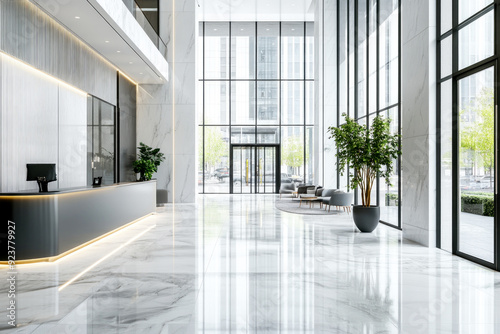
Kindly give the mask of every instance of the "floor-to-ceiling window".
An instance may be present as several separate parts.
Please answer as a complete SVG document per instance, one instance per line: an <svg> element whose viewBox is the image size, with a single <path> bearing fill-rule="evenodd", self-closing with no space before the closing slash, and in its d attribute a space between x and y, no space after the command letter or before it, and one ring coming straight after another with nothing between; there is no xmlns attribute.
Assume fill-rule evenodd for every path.
<svg viewBox="0 0 500 334"><path fill-rule="evenodd" d="M203 111L199 120L199 150L198 183L200 193L230 193L230 151L233 144L267 145L276 144L281 146L280 157L281 164L279 177L273 176L274 183L283 179L288 181L314 183L318 177L314 172L314 62L314 25L309 22L205 22L200 25L199 44L203 50L200 61L204 64L200 80L202 84ZM242 169L246 175L233 177L233 181L249 180L246 165L250 160L241 163L246 167ZM241 192L246 192L242 187L251 186L250 181L238 186Z"/></svg>
<svg viewBox="0 0 500 334"><path fill-rule="evenodd" d="M391 119L391 131L396 134L400 133L400 45L400 0L350 0L337 2L337 39L338 43L337 60L338 75L337 80L337 124L343 124L346 119L342 116L343 112L355 119L361 124L368 126L378 114ZM390 186L386 184L383 179L377 180L377 186L373 191L372 198L376 198L377 203L381 208L381 221L396 227L401 227L400 208L399 203L401 183L400 162L397 158ZM339 171L337 181L338 188L346 190L349 183L348 171ZM361 200L356 198L357 204Z"/></svg>
<svg viewBox="0 0 500 334"><path fill-rule="evenodd" d="M439 200L438 223L438 246L444 249L490 267L499 269L495 254L497 235L495 224L497 207L495 197L495 179L497 172L495 151L496 131L498 127L498 119L495 113L496 99L496 86L498 79L497 51L499 36L495 36L495 24L496 8L493 0L470 1L460 0L439 0L438 5L438 115L437 119L438 139L438 195Z"/></svg>

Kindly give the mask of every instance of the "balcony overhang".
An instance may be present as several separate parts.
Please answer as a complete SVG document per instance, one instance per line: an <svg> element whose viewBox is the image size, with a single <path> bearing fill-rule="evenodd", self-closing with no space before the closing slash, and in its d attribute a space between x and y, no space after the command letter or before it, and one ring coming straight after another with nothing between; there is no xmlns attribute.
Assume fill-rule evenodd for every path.
<svg viewBox="0 0 500 334"><path fill-rule="evenodd" d="M161 84L168 80L169 65L165 58L121 0L67 0L63 2L57 2L49 0L30 0L35 4L68 29L76 36L101 55L122 72L139 84Z"/></svg>

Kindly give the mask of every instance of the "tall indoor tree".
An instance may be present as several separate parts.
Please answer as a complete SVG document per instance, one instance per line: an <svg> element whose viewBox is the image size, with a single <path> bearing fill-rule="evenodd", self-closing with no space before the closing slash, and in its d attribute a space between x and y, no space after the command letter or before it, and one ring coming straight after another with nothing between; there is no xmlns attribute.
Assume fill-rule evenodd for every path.
<svg viewBox="0 0 500 334"><path fill-rule="evenodd" d="M401 153L400 146L400 136L397 134L392 134L390 130L390 124L391 120L380 115L374 118L369 127L358 123L344 113L346 122L338 127L328 127L329 138L335 140L337 147L338 169L342 171L347 170L355 172L349 172L350 181L349 188L354 189L359 188L361 192L362 208L371 208L371 194L377 175L385 179L385 182L390 186L390 178L393 173L394 166L394 162ZM370 227L365 228L366 232L370 232L377 226L380 215L379 207L374 206L374 215L378 214L376 221L372 221ZM360 212L355 206L353 212L354 219L358 228L363 231L358 224L356 216L356 212ZM370 231L367 230L373 227Z"/></svg>

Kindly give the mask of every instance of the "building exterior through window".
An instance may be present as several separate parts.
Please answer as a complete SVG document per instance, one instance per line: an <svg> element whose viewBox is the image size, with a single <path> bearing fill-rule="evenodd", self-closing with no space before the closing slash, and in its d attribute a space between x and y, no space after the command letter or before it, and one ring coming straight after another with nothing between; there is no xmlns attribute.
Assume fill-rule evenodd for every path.
<svg viewBox="0 0 500 334"><path fill-rule="evenodd" d="M316 179L313 154L314 122L314 25L310 22L203 22L200 26L199 44L202 50L203 69L201 75L203 111L199 120L199 150L198 183L200 193L275 193L279 182L315 183Z"/></svg>

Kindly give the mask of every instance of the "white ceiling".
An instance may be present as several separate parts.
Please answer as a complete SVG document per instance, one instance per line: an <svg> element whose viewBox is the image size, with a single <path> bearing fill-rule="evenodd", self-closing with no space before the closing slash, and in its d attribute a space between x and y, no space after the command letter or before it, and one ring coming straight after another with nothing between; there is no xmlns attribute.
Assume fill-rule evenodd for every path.
<svg viewBox="0 0 500 334"><path fill-rule="evenodd" d="M198 19L201 21L314 21L314 10L315 0L197 0L198 4Z"/></svg>
<svg viewBox="0 0 500 334"><path fill-rule="evenodd" d="M53 5L52 1L42 0L31 0L74 34L121 71L138 83L162 83L163 78L151 63L143 58L140 49L120 34L118 29L110 25L98 11L87 0L69 0L57 2L57 5Z"/></svg>

